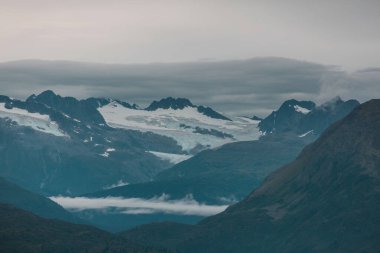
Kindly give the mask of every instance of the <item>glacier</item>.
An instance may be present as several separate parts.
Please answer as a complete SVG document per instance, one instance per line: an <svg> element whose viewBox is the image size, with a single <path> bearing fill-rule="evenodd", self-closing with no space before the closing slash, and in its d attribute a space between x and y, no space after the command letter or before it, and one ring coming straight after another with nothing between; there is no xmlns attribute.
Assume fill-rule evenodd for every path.
<svg viewBox="0 0 380 253"><path fill-rule="evenodd" d="M119 128L142 131L143 132L151 132L172 138L181 146L183 151L191 154L192 150L200 146L204 148L214 148L230 142L254 140L258 139L260 135L259 129L257 127L259 121L250 119L245 117L231 117L232 121L212 118L200 113L195 107L186 107L182 109L158 109L154 111L150 111L139 109L133 109L125 107L116 101L98 108L98 110L106 122L108 126L115 128Z"/></svg>

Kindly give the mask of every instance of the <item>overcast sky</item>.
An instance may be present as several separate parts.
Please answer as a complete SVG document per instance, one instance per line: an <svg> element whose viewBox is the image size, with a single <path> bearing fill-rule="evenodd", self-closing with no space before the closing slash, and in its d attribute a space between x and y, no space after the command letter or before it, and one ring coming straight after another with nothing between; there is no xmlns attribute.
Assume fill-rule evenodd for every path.
<svg viewBox="0 0 380 253"><path fill-rule="evenodd" d="M375 66L380 67L380 0L374 0L242 0L63 0L0 0L0 61L6 61L30 58L39 59L84 61L108 63L175 62L205 60L225 60L272 56L311 61L331 65L338 65L350 70Z"/></svg>
<svg viewBox="0 0 380 253"><path fill-rule="evenodd" d="M60 94L81 98L92 96L111 97L128 100L145 106L153 100L168 96L187 97L197 104L207 105L227 114L252 115L265 116L287 99L309 99L319 102L323 102L335 96L341 96L345 99L356 98L363 102L369 99L380 97L380 0L332 0L328 1L302 0L206 0L64 0L0 0L0 63L0 93L21 98L50 88ZM17 61L24 59L38 59L51 61Z"/></svg>

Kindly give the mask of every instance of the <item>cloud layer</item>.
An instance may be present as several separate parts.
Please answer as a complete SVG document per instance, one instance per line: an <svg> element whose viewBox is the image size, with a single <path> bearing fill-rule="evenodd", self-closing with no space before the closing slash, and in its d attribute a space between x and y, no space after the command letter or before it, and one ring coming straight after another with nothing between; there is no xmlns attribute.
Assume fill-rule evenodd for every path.
<svg viewBox="0 0 380 253"><path fill-rule="evenodd" d="M91 96L109 97L128 100L144 106L155 100L168 96L189 98L195 103L213 107L217 110L228 114L249 115L256 114L264 116L280 105L287 98L306 99L313 99L319 94L321 86L320 78L334 74L334 68L317 64L281 58L256 58L247 60L216 62L205 62L166 64L114 65L56 61L24 61L4 63L0 64L0 85L2 93L24 98L33 93L38 93L47 89L51 89L60 94L85 98Z"/></svg>
<svg viewBox="0 0 380 253"><path fill-rule="evenodd" d="M344 99L356 98L363 102L372 98L380 97L380 71L376 68L367 69L351 73L344 72L336 67L282 58L253 58L255 59L215 62L172 63L168 64L115 65L57 61L23 61L0 63L0 83L1 93L21 98L25 98L33 93L38 93L47 89L52 89L58 94L83 98L91 96L100 97L109 97L125 100L145 106L154 100L169 96L190 98L194 104L209 106L223 113L235 115L251 116L255 114L262 117L267 115L273 110L279 107L282 102L287 99L314 100L318 102L323 102L336 96L340 96Z"/></svg>
<svg viewBox="0 0 380 253"><path fill-rule="evenodd" d="M228 207L225 205L219 206L202 204L196 201L190 196L186 196L185 198L177 200L169 200L167 194L157 198L148 199L134 198L109 197L103 198L69 197L58 196L52 197L49 198L67 209L72 211L95 210L105 211L108 209L117 209L120 213L131 214L143 214L160 213L184 215L209 216L214 215L223 211Z"/></svg>

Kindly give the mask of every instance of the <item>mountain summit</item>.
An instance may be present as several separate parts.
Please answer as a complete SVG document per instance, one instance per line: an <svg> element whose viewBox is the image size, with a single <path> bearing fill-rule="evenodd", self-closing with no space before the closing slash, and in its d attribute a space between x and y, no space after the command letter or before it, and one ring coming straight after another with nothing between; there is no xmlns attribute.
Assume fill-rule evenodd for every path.
<svg viewBox="0 0 380 253"><path fill-rule="evenodd" d="M198 106L194 105L191 101L185 98L178 98L168 97L158 101L154 101L144 110L150 111L154 111L160 109L166 109L181 110L187 107L191 107L196 108L198 112L203 114L212 118L226 120L231 121L230 119L219 113L215 111L211 108L210 107Z"/></svg>
<svg viewBox="0 0 380 253"><path fill-rule="evenodd" d="M274 133L286 133L290 132L303 135L310 133L320 134L332 123L338 118L343 118L361 103L355 100L342 101L339 96L317 107L314 102L308 101L298 101L293 99L285 101L278 110L274 111L268 116L262 120L259 124L260 131L265 134Z"/></svg>
<svg viewBox="0 0 380 253"><path fill-rule="evenodd" d="M145 109L149 111L154 111L158 109L172 109L176 110L179 109L183 109L186 107L195 107L191 102L191 101L185 98L178 98L168 97L158 101L154 101Z"/></svg>

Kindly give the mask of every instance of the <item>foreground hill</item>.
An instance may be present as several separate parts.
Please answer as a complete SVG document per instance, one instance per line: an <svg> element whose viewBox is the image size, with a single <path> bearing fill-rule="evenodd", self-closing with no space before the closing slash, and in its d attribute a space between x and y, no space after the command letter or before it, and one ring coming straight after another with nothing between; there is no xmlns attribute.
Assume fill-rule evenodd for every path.
<svg viewBox="0 0 380 253"><path fill-rule="evenodd" d="M261 186L242 201L232 206L222 213L204 220L190 229L184 229L183 225L175 224L159 224L147 225L125 233L126 238L132 238L141 242L170 246L184 252L269 252L335 252L380 252L380 246L380 190L380 100L372 100L358 107L349 115L326 130L316 142L305 148L295 161L273 173ZM172 232L163 236L152 232L159 231L160 227L164 229L170 227Z"/></svg>
<svg viewBox="0 0 380 253"><path fill-rule="evenodd" d="M123 252L140 253L169 252L165 250L155 250L151 248L147 248L131 242L121 239L114 235L92 227L83 225L77 225L61 221L41 218L25 211L6 205L0 203L0 252L25 253L43 253L47 252L64 253L79 253L83 252L100 253Z"/></svg>

